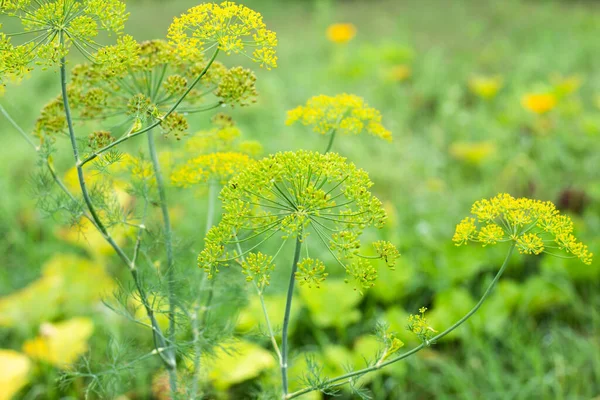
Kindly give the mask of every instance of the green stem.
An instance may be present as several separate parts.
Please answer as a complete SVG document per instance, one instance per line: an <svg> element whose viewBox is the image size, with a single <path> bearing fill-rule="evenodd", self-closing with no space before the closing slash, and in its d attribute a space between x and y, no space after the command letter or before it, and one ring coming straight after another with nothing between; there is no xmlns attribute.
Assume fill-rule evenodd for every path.
<svg viewBox="0 0 600 400"><path fill-rule="evenodd" d="M208 312L213 299L214 287L214 280L217 278L215 277L209 281L208 296L205 303L202 308L196 307L194 317L193 336L195 348L194 359L194 377L192 385L191 398L195 398L198 390L198 384L200 373L200 354L201 356L200 340L201 330L203 331L206 327L208 316ZM214 223L214 217L217 194L218 194L218 182L211 180L208 184L207 218L206 223L205 236L212 227ZM202 311L202 319L199 318L199 311Z"/></svg>
<svg viewBox="0 0 600 400"><path fill-rule="evenodd" d="M287 399L288 391L288 332L290 317L295 281L295 277L300 256L302 244L302 234L299 232L296 242L295 252L291 271L284 316L282 331L282 354L281 365L282 379L283 397Z"/></svg>
<svg viewBox="0 0 600 400"><path fill-rule="evenodd" d="M476 305L463 317L450 327L426 342L409 351L387 361L376 364L370 367L348 373L328 380L324 382L318 387L314 386L300 390L285 396L284 399L292 399L307 393L326 387L331 387L331 385L339 386L349 382L352 378L363 375L370 372L378 370L386 366L406 358L416 353L447 335L457 328L470 318L481 306L490 294L507 267L510 258L516 245L512 244L504 261L498 272Z"/></svg>
<svg viewBox="0 0 600 400"><path fill-rule="evenodd" d="M101 154L107 151L113 147L131 138L150 131L161 124L165 119L175 111L200 80L204 77L210 67L213 63L219 53L219 49L217 48L203 70L171 108L159 120L147 127L136 132L133 132L114 141L108 145L96 151L80 162L82 166L96 158Z"/></svg>
<svg viewBox="0 0 600 400"><path fill-rule="evenodd" d="M169 305L168 320L169 318L168 336L170 343L173 344L175 340L175 310L176 306L175 291L175 266L173 250L172 228L168 206L164 179L162 173L155 144L153 131L149 131L147 136L148 140L148 147L156 181L162 215L165 234L165 242L167 262L167 269L166 273L167 277L168 297ZM173 367L169 371L170 385L173 396L177 391L176 373L176 356L172 354Z"/></svg>
<svg viewBox="0 0 600 400"><path fill-rule="evenodd" d="M152 326L154 343L156 350L169 371L174 367L174 360L171 356L164 354L164 349L167 347L166 340L159 326L142 285L138 272L135 266L129 259L123 250L113 239L100 219L91 200L86 184L81 162L80 162L76 139L69 105L67 89L66 62L65 56L60 61L61 90L71 145L76 164L77 174L81 192L93 222L104 238L111 246L115 251L121 260L126 264L130 271L134 280L135 284ZM61 30L60 37L60 43L64 45L64 35Z"/></svg>
<svg viewBox="0 0 600 400"><path fill-rule="evenodd" d="M0 106L0 111L16 130L21 134L28 144L34 148L34 150L39 151L39 147L35 144L29 135L19 126L5 109L1 104Z"/></svg>
<svg viewBox="0 0 600 400"><path fill-rule="evenodd" d="M324 152L324 154L329 152L331 150L335 137L337 129L333 129L330 135L330 138L327 147Z"/></svg>

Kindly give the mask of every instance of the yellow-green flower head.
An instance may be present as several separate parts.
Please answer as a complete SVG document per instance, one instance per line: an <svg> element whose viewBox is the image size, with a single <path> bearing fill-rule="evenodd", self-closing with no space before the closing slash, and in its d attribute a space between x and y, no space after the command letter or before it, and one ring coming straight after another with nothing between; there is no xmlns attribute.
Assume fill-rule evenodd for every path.
<svg viewBox="0 0 600 400"><path fill-rule="evenodd" d="M235 152L218 152L199 156L190 160L182 166L174 170L171 176L171 181L175 186L186 187L202 183L206 183L212 180L224 184L235 174L247 167L253 160L246 154Z"/></svg>
<svg viewBox="0 0 600 400"><path fill-rule="evenodd" d="M427 307L421 307L419 310L419 314L415 315L411 314L408 319L407 329L413 333L425 344L429 344L430 339L434 337L434 336L437 331L430 326L428 320L425 316L425 312L427 311Z"/></svg>
<svg viewBox="0 0 600 400"><path fill-rule="evenodd" d="M468 85L471 92L485 100L489 100L494 98L503 86L503 78L500 76L474 76L468 80Z"/></svg>
<svg viewBox="0 0 600 400"><path fill-rule="evenodd" d="M589 251L587 246L578 241L573 235L573 223L568 216L561 215L553 203L525 198L515 198L507 194L499 194L495 197L474 202L471 211L475 217L468 217L464 219L457 225L453 240L458 245L466 244L471 241L480 243L484 246L504 242L514 242L520 253L538 255L542 253L552 254L555 249L563 250L587 264L591 264L593 255Z"/></svg>
<svg viewBox="0 0 600 400"><path fill-rule="evenodd" d="M363 98L350 94L341 94L334 96L318 95L308 100L306 104L289 111L286 122L289 125L299 122L306 126L311 126L314 131L321 134L331 134L335 131L344 134L359 134L365 131L370 134L379 137L388 141L392 141L392 134L381 123L382 117L379 111L368 106Z"/></svg>
<svg viewBox="0 0 600 400"><path fill-rule="evenodd" d="M219 4L209 3L195 6L174 20L168 31L168 37L176 47L178 52L183 55L201 53L210 48L215 47L228 54L244 54L268 69L276 66L277 58L275 52L277 41L275 33L267 29L262 19L261 14L242 5L238 5L232 2L226 1ZM252 53L248 53L247 47L253 49Z"/></svg>
<svg viewBox="0 0 600 400"><path fill-rule="evenodd" d="M226 105L246 105L255 101L257 95L254 75L251 71L238 67L229 69L219 62L215 61L209 64L201 55L182 57L176 50L174 46L165 41L157 40L139 43L129 36L122 36L116 45L103 48L98 52L95 63L79 65L74 68L69 89L73 111L82 119L110 120L111 125L121 123L130 126L135 131L160 121L160 126L165 134L173 132L177 138L188 129L187 115L210 110ZM193 88L191 85L206 67L210 67ZM167 115L175 105L178 105L177 112Z"/></svg>
<svg viewBox="0 0 600 400"><path fill-rule="evenodd" d="M208 233L205 250L198 257L199 266L211 275L221 266L225 265L260 246L271 238L285 241L291 237L298 237L303 241L311 240L328 250L332 258L343 268L359 289L371 287L377 275L377 271L370 263L371 258L383 259L392 267L398 251L390 244L378 241L375 246L379 256L369 257L360 254L361 245L360 238L365 228L372 226L379 228L385 224L386 215L381 203L368 189L373 185L366 172L347 162L345 158L333 153L323 154L305 151L279 153L250 164L230 180L221 192L224 213L222 221ZM316 286L326 275L320 264L312 261L301 261L297 279Z"/></svg>
<svg viewBox="0 0 600 400"><path fill-rule="evenodd" d="M20 18L24 31L10 34L0 33L0 79L9 78L20 80L35 64L45 67L57 67L73 46L89 59L102 47L94 40L101 31L120 33L129 14L125 10L125 4L118 0L3 0L0 4L0 13ZM13 38L19 41L16 45L12 43Z"/></svg>

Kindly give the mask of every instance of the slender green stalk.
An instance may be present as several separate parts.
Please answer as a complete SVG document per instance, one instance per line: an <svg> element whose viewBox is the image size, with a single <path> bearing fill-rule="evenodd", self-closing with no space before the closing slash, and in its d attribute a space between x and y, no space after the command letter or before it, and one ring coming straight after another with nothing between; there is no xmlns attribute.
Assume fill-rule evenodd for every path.
<svg viewBox="0 0 600 400"><path fill-rule="evenodd" d="M68 98L67 87L66 60L63 56L60 63L61 90L71 145L76 165L78 180L83 197L93 222L104 238L111 246L115 251L121 260L126 264L130 271L144 307L152 325L154 344L157 351L167 369L171 372L174 368L174 358L169 354L165 354L163 349L167 348L166 340L155 317L140 279L139 274L134 263L133 264L121 247L115 242L100 219L91 200L86 184L77 146L77 142L74 130ZM64 44L64 34L61 30L60 37L60 43Z"/></svg>
<svg viewBox="0 0 600 400"><path fill-rule="evenodd" d="M209 283L208 296L205 303L202 307L196 306L194 313L192 331L194 343L194 376L192 384L191 397L192 399L196 397L198 390L198 384L200 372L200 356L201 354L200 339L201 332L205 329L207 322L209 308L213 298L214 286L214 277ZM207 217L206 223L205 236L212 227L214 223L214 219L216 200L218 192L218 182L211 180L208 184ZM202 317L201 319L198 312L202 311ZM206 278L203 282L207 282Z"/></svg>
<svg viewBox="0 0 600 400"><path fill-rule="evenodd" d="M175 312L176 307L175 290L175 266L173 250L173 246L172 229L168 207L164 178L162 174L154 139L154 133L151 129L147 134L148 142L148 147L153 168L154 175L156 179L158 193L163 220L163 224L165 235L165 242L167 262L167 269L166 273L167 277L168 297L169 305L168 320L169 318L168 339L172 345L175 340L175 325L176 321ZM171 388L174 394L176 389L176 358L173 353L173 370L169 370Z"/></svg>
<svg viewBox="0 0 600 400"><path fill-rule="evenodd" d="M302 234L298 234L296 242L295 252L291 271L284 316L282 331L282 354L281 365L282 379L283 397L287 399L288 391L288 332L290 317L295 281L295 277L300 256L302 244Z"/></svg>
<svg viewBox="0 0 600 400"><path fill-rule="evenodd" d="M21 134L28 144L34 148L34 150L39 151L39 147L35 144L29 135L19 126L5 109L1 104L0 106L0 111L16 130Z"/></svg>
<svg viewBox="0 0 600 400"><path fill-rule="evenodd" d="M172 114L183 101L187 95L191 92L198 82L204 77L219 53L219 49L217 48L205 67L182 95L168 111L159 120L147 127L136 132L132 132L127 135L120 138L93 153L78 163L82 166L96 158L101 154L107 151L125 141L131 138L150 131L161 124L168 116Z"/></svg>
<svg viewBox="0 0 600 400"><path fill-rule="evenodd" d="M351 381L353 377L361 376L367 373L378 370L386 366L406 358L416 353L434 343L450 333L461 325L471 317L481 306L490 294L507 267L510 258L516 245L512 244L504 261L498 272L476 305L464 316L450 327L434 337L426 343L423 343L415 348L396 357L384 362L380 362L370 367L348 373L328 380L323 382L322 386L316 387L316 386L305 388L285 396L284 399L292 399L302 395L325 387L340 386Z"/></svg>
<svg viewBox="0 0 600 400"><path fill-rule="evenodd" d="M336 134L337 129L333 129L330 134L330 138L326 150L325 148L324 154L329 152L331 150Z"/></svg>

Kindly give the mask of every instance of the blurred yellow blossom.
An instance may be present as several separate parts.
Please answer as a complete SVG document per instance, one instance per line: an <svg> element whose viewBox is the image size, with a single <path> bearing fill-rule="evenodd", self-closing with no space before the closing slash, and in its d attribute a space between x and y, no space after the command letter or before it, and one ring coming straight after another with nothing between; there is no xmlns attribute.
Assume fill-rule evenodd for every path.
<svg viewBox="0 0 600 400"><path fill-rule="evenodd" d="M18 393L20 389L28 383L29 379L29 375L31 368L31 363L28 357L22 354L12 350L0 349L0 400L8 400L12 399L14 395Z"/></svg>
<svg viewBox="0 0 600 400"><path fill-rule="evenodd" d="M478 165L496 153L496 145L489 141L484 141L482 142L457 142L452 144L449 149L451 156L458 160L471 164Z"/></svg>
<svg viewBox="0 0 600 400"><path fill-rule="evenodd" d="M356 33L356 28L353 24L349 23L336 23L329 26L326 31L327 37L331 42L340 44L347 43L355 37Z"/></svg>
<svg viewBox="0 0 600 400"><path fill-rule="evenodd" d="M54 317L59 310L58 304L60 300L63 280L60 276L44 276L31 284L4 297L0 298L0 327L5 327L26 326L36 324L44 320Z"/></svg>
<svg viewBox="0 0 600 400"><path fill-rule="evenodd" d="M88 346L87 342L94 330L94 325L91 319L87 318L74 318L55 324L49 323L45 323L40 326L40 332L39 336L24 343L23 348L24 352L34 359L51 364L60 368L67 368L72 364L83 354L88 350Z"/></svg>
<svg viewBox="0 0 600 400"><path fill-rule="evenodd" d="M389 68L387 72L387 80L394 82L402 82L408 79L412 76L412 69L409 65L403 64L399 64L401 65L396 65Z"/></svg>
<svg viewBox="0 0 600 400"><path fill-rule="evenodd" d="M382 116L378 110L369 106L363 98L355 95L342 93L335 96L318 95L310 98L304 106L299 106L287 112L286 124L291 125L299 121L306 126L312 126L313 131L325 135L337 131L343 134L358 134L364 131L388 141L392 141L392 133L381 124Z"/></svg>
<svg viewBox="0 0 600 400"><path fill-rule="evenodd" d="M475 76L469 79L468 86L471 92L480 97L487 100L495 97L499 91L503 86L504 79L500 76L496 75L497 76Z"/></svg>
<svg viewBox="0 0 600 400"><path fill-rule="evenodd" d="M276 362L271 353L260 346L247 341L240 341L235 343L219 347L213 357L202 362L209 370L209 378L217 389L221 390L225 390L231 386L256 377L262 372L270 369L276 367Z"/></svg>
<svg viewBox="0 0 600 400"><path fill-rule="evenodd" d="M539 114L544 114L552 110L557 104L557 99L555 95L551 93L530 93L532 94L527 94L522 97L522 104L524 108L534 113Z"/></svg>
<svg viewBox="0 0 600 400"><path fill-rule="evenodd" d="M57 231L57 236L63 240L81 247L85 249L94 259L101 259L109 255L114 254L114 250L92 223L86 218L83 217L78 221L76 226L71 226L63 227ZM111 235L116 242L121 245L124 243L128 236L132 235L135 231L135 227L123 224L120 224L110 229Z"/></svg>
<svg viewBox="0 0 600 400"><path fill-rule="evenodd" d="M580 88L583 83L582 77L577 75L565 76L557 74L551 76L551 81L552 81L555 93L560 97L571 94L575 92Z"/></svg>
<svg viewBox="0 0 600 400"><path fill-rule="evenodd" d="M186 164L179 168L174 170L171 176L171 181L175 186L184 187L188 187L195 184L208 182L210 180L216 180L221 183L225 183L235 174L250 164L252 160L248 155L236 152L220 152L200 156L190 160Z"/></svg>

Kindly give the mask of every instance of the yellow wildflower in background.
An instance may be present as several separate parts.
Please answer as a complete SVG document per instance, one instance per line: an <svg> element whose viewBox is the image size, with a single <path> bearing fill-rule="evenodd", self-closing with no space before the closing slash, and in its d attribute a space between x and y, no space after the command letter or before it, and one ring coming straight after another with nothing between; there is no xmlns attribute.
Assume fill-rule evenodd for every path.
<svg viewBox="0 0 600 400"><path fill-rule="evenodd" d="M328 26L326 33L328 40L334 43L343 44L348 42L354 38L356 34L356 29L354 25L350 23L336 23Z"/></svg>
<svg viewBox="0 0 600 400"><path fill-rule="evenodd" d="M539 114L544 114L552 110L557 104L557 99L555 95L551 93L530 93L532 94L527 94L522 97L522 104L524 108L534 113Z"/></svg>
<svg viewBox="0 0 600 400"><path fill-rule="evenodd" d="M23 346L24 352L34 359L51 364L60 368L67 368L71 365L84 353L88 350L88 346L87 342L94 330L94 325L90 318L74 318L56 324L46 323L41 325L40 330L40 335L34 339L26 341Z"/></svg>
<svg viewBox="0 0 600 400"><path fill-rule="evenodd" d="M31 368L31 363L28 357L22 354L12 350L0 349L0 400L9 400L23 388L29 381L29 375Z"/></svg>
<svg viewBox="0 0 600 400"><path fill-rule="evenodd" d="M458 160L471 164L478 165L496 153L496 146L493 142L487 141L482 142L457 142L452 144L449 149L451 156Z"/></svg>
<svg viewBox="0 0 600 400"><path fill-rule="evenodd" d="M576 92L580 88L583 83L583 79L579 75L564 76L556 74L551 76L551 81L552 81L555 93L560 97L564 96L569 95Z"/></svg>
<svg viewBox="0 0 600 400"><path fill-rule="evenodd" d="M468 82L468 86L471 92L481 98L488 100L494 98L503 86L503 78L497 75L495 76L477 76L470 78Z"/></svg>
<svg viewBox="0 0 600 400"><path fill-rule="evenodd" d="M405 64L401 64L390 67L387 73L387 80L394 82L402 82L408 79L412 76L412 70L410 66Z"/></svg>
<svg viewBox="0 0 600 400"><path fill-rule="evenodd" d="M513 242L520 253L538 255L542 253L553 254L546 249L560 249L579 259L585 264L591 265L593 254L589 252L588 247L577 240L573 234L573 223L569 217L561 214L553 203L525 198L515 198L507 194L499 194L495 197L474 202L471 212L475 217L467 217L458 224L453 239L458 247L471 241L481 243L485 246L503 242Z"/></svg>
<svg viewBox="0 0 600 400"><path fill-rule="evenodd" d="M215 180L223 184L229 180L233 175L239 172L251 163L252 159L246 154L235 152L220 152L200 156L190 160L184 165L173 172L171 176L171 181L175 186L184 187L188 187L195 184L208 182L210 180Z"/></svg>
<svg viewBox="0 0 600 400"><path fill-rule="evenodd" d="M286 124L291 125L298 121L307 126L312 126L313 131L325 135L337 131L344 134L358 134L364 131L388 141L392 140L391 132L381 124L381 113L377 110L368 106L364 99L358 96L344 93L334 96L319 95L310 98L304 106L300 106L288 111Z"/></svg>

